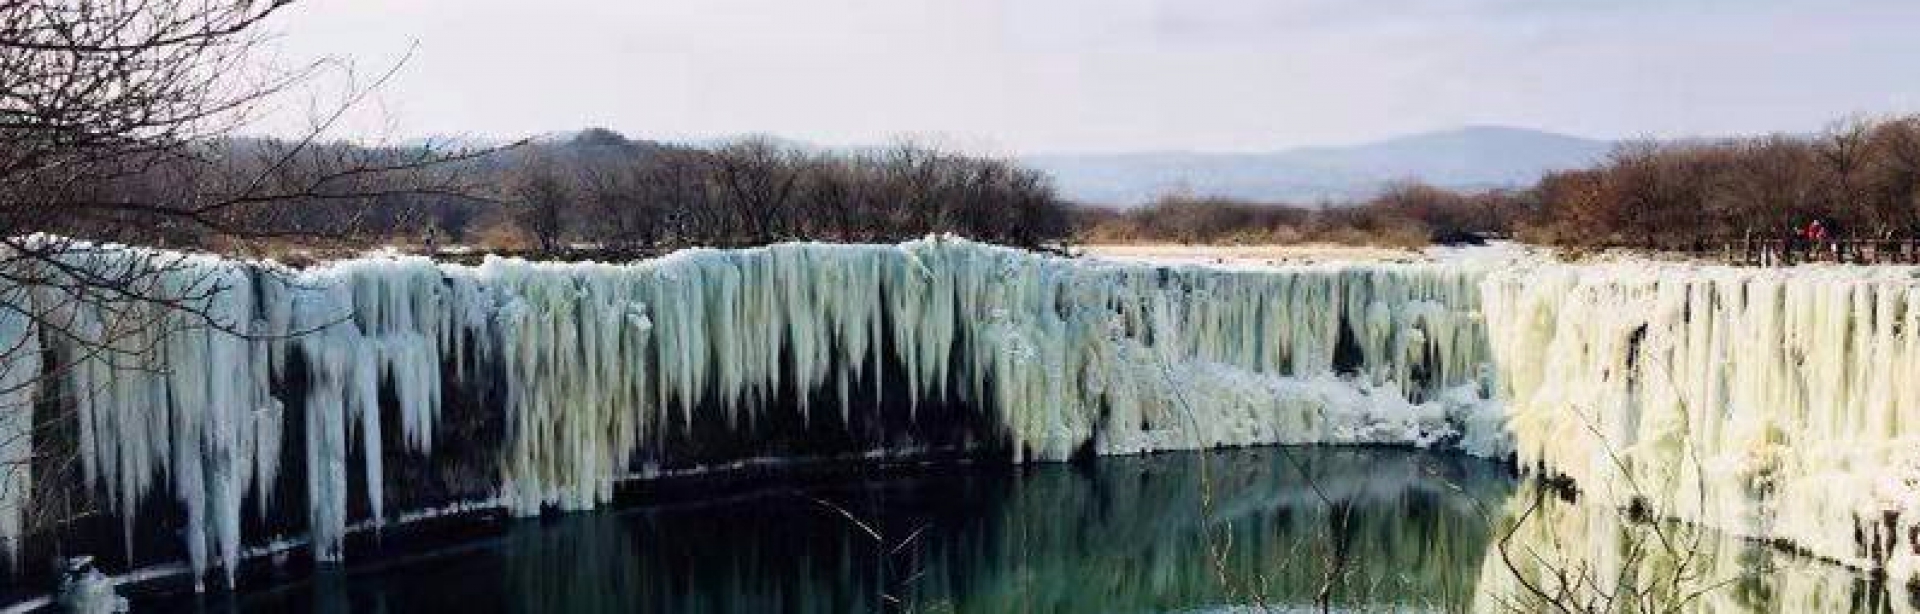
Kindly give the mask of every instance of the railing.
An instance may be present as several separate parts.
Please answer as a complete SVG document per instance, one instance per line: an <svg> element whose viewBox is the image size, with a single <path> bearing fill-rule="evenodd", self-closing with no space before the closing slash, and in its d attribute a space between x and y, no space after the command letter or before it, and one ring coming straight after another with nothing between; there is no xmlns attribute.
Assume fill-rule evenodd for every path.
<svg viewBox="0 0 1920 614"><path fill-rule="evenodd" d="M1826 262L1850 264L1920 264L1920 238L1853 239L1849 238L1813 241L1801 239L1741 237L1717 242L1717 249L1709 248L1715 253L1695 255L1716 258L1732 264L1755 266L1787 266L1808 262Z"/></svg>

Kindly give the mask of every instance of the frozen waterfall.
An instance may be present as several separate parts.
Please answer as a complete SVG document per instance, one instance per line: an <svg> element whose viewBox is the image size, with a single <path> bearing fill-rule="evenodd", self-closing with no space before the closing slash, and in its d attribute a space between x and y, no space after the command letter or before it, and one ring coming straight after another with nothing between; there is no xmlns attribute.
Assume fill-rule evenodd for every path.
<svg viewBox="0 0 1920 614"><path fill-rule="evenodd" d="M932 403L963 407L992 428L963 445L1003 450L1016 461L1275 442L1376 442L1465 446L1496 454L1504 443L1485 403L1487 344L1476 318L1478 275L1434 266L1314 267L1262 273L1089 264L950 239L931 239L895 246L783 245L739 251L695 250L632 265L535 263L497 258L472 268L401 256L368 257L303 271L202 257L162 273L157 283L182 291L201 282L227 288L198 304L212 322L129 327L126 315L40 296L14 297L77 322L74 338L37 333L24 322L0 319L0 336L47 343L65 369L39 386L59 389L77 427L85 487L125 523L126 549L134 549L135 520L154 507L179 506L187 555L195 570L231 569L244 552L246 514L269 517L295 481L316 558L338 560L345 533L396 517L385 503L399 487L385 462L437 455L436 431L457 412L501 420L493 496L517 513L590 508L608 501L616 480L642 474L662 456L642 452L676 433L767 433L747 428L774 406L791 407L804 422L846 425L902 420L872 412L916 413ZM89 346L158 347L132 366ZM91 254L79 266L106 267L119 251ZM0 535L18 536L21 522L5 514ZM22 457L26 438L14 437L1 452ZM18 510L27 490L12 488L5 509ZM452 408L443 394L451 389L468 401ZM290 460L305 474L283 476Z"/></svg>
<svg viewBox="0 0 1920 614"><path fill-rule="evenodd" d="M1483 286L1483 306L1499 374L1500 394L1521 462L1562 474L1605 504L1632 505L1751 538L1785 540L1815 555L1914 579L1920 559L1920 281L1913 268L1815 266L1783 270L1626 263L1608 265L1519 268L1493 272Z"/></svg>
<svg viewBox="0 0 1920 614"><path fill-rule="evenodd" d="M36 498L60 493L93 500L117 521L126 560L172 555L231 583L236 562L258 545L305 539L322 562L343 558L348 534L455 508L497 504L521 515L605 505L619 481L685 468L770 457L906 455L945 449L1022 461L1269 443L1392 443L1504 456L1571 478L1605 502L1654 504L1676 516L1757 537L1786 539L1819 555L1912 576L1920 473L1911 426L1919 418L1920 286L1906 270L1821 268L1769 271L1663 266L1458 263L1306 265L1244 270L1116 264L1057 258L944 237L893 245L786 244L745 250L690 250L635 264L543 263L494 258L472 267L382 254L302 270L194 255L156 275L160 288L188 295L200 283L225 288L194 302L205 322L147 307L103 309L30 287L0 287L0 347L27 347L0 377L0 402L18 410L0 414L0 460L38 458L34 446L72 446L81 468L71 480L32 480L33 471L11 472L0 490L0 538L12 552L36 529L26 513ZM124 266L151 252L122 248L76 254L75 268ZM56 335L19 314L50 314L71 325ZM155 532L180 541L178 553L145 544ZM72 424L60 437L31 432L41 422Z"/></svg>

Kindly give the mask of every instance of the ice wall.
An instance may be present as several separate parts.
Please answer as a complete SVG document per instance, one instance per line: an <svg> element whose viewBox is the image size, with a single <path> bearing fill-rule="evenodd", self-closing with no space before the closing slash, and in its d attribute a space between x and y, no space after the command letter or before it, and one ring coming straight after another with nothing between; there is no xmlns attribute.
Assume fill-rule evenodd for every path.
<svg viewBox="0 0 1920 614"><path fill-rule="evenodd" d="M1521 462L1572 478L1582 494L1614 507L1637 506L1652 513L1694 521L1742 536L1786 541L1813 554L1866 569L1884 569L1896 578L1914 578L1920 553L1920 378L1920 282L1912 268L1832 267L1756 269L1629 263L1611 265L1526 267L1493 272L1485 283L1483 305L1507 415Z"/></svg>
<svg viewBox="0 0 1920 614"><path fill-rule="evenodd" d="M891 424L891 435L843 434L852 454L919 454L934 437L918 413L960 411L973 429L956 445L1021 461L1266 443L1397 443L1505 457L1573 480L1585 497L1611 507L1637 507L1909 578L1918 574L1920 445L1911 426L1920 420L1920 285L1911 269L1816 267L1762 270L1647 264L1450 263L1318 265L1249 269L1144 266L1063 259L946 238L893 245L788 244L747 250L692 250L629 265L540 263L495 258L473 267L384 254L306 269L179 255L145 283L187 300L188 312L135 303L102 307L38 287L0 287L0 344L14 348L0 377L0 404L37 410L0 413L0 459L38 459L34 445L72 446L78 475L34 480L39 460L8 473L0 494L0 538L11 552L34 527L34 498L59 487L83 493L120 524L128 552L154 518L178 518L183 555L199 574L230 571L250 544L306 538L320 561L341 559L347 534L481 499L522 514L590 508L609 502L616 481L641 477L687 449L719 463L787 453L831 430ZM479 455L484 492L455 492L420 464ZM74 256L75 271L143 265L156 252L111 248ZM36 424L71 424L71 442L36 434ZM474 437L476 423L497 424L497 437Z"/></svg>
<svg viewBox="0 0 1920 614"><path fill-rule="evenodd" d="M1257 272L1079 262L951 239L933 238L894 246L781 245L749 250L694 250L631 265L537 263L493 258L474 268L399 256L373 256L302 271L195 256L175 258L151 280L165 294L192 298L186 315L144 305L109 308L42 292L13 297L19 312L58 314L59 332L0 318L0 337L45 342L57 364L37 390L75 423L85 488L122 522L129 551L140 520L162 512L182 514L186 556L199 575L220 568L229 584L245 544L279 535L242 536L243 527L282 513L289 480L304 497L306 533L318 560L339 560L347 531L402 517L385 502L417 484L395 482L385 459L434 457L436 426L480 414L498 415L505 424L495 499L519 515L607 503L617 480L645 474L637 459L669 436L768 436L754 425L770 407L797 405L803 420L850 424L875 412L915 412L934 405L966 407L999 430L973 447L1002 450L1017 461L1262 443L1359 442L1457 446L1488 455L1508 446L1485 392L1491 389L1487 340L1477 319L1479 271L1436 265L1307 266ZM75 269L140 265L155 252L113 248L76 256ZM0 538L14 543L24 527L0 514ZM31 438L0 452L26 454ZM451 405L446 391L480 402ZM300 467L286 476L287 451Z"/></svg>
<svg viewBox="0 0 1920 614"><path fill-rule="evenodd" d="M24 314L0 311L0 347L9 348L15 357L0 365L0 544L12 564L18 565L16 541L6 537L18 535L26 522L27 498L32 486L31 451L32 400L37 394L37 376L41 369L38 338L31 334L31 320ZM10 288L6 291L14 298L25 299L21 290Z"/></svg>

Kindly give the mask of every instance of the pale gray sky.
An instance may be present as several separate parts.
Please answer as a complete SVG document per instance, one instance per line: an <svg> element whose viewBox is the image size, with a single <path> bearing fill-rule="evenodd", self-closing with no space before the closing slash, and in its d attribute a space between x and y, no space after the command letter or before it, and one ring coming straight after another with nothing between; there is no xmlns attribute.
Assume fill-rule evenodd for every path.
<svg viewBox="0 0 1920 614"><path fill-rule="evenodd" d="M413 58L352 131L513 136L602 125L637 137L694 138L765 132L830 145L871 144L902 134L930 135L972 149L1010 153L1147 150L1245 151L1348 142L1468 124L1506 124L1601 137L1706 135L1813 130L1843 115L1920 111L1920 1L1899 0L303 0L279 20L281 53L290 58L336 55L372 72L416 46Z"/></svg>

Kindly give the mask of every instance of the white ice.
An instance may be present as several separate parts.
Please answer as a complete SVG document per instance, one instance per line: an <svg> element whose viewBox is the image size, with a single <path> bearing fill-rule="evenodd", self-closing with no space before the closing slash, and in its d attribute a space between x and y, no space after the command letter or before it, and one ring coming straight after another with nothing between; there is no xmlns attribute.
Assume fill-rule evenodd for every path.
<svg viewBox="0 0 1920 614"><path fill-rule="evenodd" d="M786 244L746 250L691 250L635 264L543 263L495 258L467 267L384 253L301 271L199 256L162 278L178 290L210 278L229 288L203 305L223 326L124 328L111 313L16 291L9 303L70 316L85 340L161 348L135 369L84 353L81 344L0 315L0 342L28 340L75 364L49 383L68 391L80 428L85 479L129 529L147 506L177 505L189 519L186 542L195 572L230 568L242 553L241 514L272 511L272 484L287 478L304 483L314 555L335 561L349 529L401 520L414 510L387 509L384 457L433 458L448 411L500 412L506 426L497 499L519 515L602 506L656 434L687 423L740 426L790 388L834 393L831 407L791 398L809 416L876 411L874 399L955 400L1003 424L1018 461L1063 460L1089 444L1099 454L1278 443L1383 443L1448 448L1548 467L1615 504L1646 496L1674 515L1751 536L1787 539L1823 556L1912 576L1920 443L1911 432L1920 410L1920 286L1909 269L1811 268L1771 271L1647 264L1551 265L1527 257L1449 258L1419 264L1321 264L1229 269L1088 262L938 237L896 245ZM304 417L306 476L279 475L290 410ZM500 376L504 395L486 407L445 408L442 387L483 385ZM348 519L348 472L363 474L373 518ZM19 535L21 496L0 494L0 539ZM0 437L30 424L0 419ZM0 459L32 452L8 442ZM275 388L292 379L308 383L303 392ZM29 385L0 402L32 399ZM388 411L401 433L380 432Z"/></svg>

